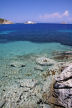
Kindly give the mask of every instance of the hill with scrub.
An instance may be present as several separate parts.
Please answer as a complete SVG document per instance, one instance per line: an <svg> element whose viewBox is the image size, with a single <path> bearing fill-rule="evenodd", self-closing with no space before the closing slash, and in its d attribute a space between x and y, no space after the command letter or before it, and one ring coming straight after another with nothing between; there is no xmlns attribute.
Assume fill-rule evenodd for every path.
<svg viewBox="0 0 72 108"><path fill-rule="evenodd" d="M12 24L14 23L8 20L6 20L2 18L0 18L0 24Z"/></svg>

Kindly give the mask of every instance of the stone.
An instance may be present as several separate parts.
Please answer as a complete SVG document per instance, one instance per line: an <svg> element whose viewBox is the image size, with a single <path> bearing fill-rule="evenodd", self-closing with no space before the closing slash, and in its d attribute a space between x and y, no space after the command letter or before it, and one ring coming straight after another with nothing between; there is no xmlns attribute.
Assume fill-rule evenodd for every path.
<svg viewBox="0 0 72 108"><path fill-rule="evenodd" d="M72 63L68 65L62 72L59 76L55 78L57 82L58 81L61 81L66 80L70 78L72 78Z"/></svg>
<svg viewBox="0 0 72 108"><path fill-rule="evenodd" d="M45 80L47 81L44 81L43 88L43 92L49 92L50 88L49 88L51 84L53 79L51 78L53 77L50 77Z"/></svg>
<svg viewBox="0 0 72 108"><path fill-rule="evenodd" d="M46 104L40 104L40 107L43 108L52 108L50 105Z"/></svg>
<svg viewBox="0 0 72 108"><path fill-rule="evenodd" d="M72 63L68 65L69 66L65 68L60 75L56 78L55 77L56 83L55 81L53 88L54 86L54 97L55 95L57 102L58 100L58 104L66 108L72 108ZM56 104L57 104L57 103L56 102Z"/></svg>
<svg viewBox="0 0 72 108"><path fill-rule="evenodd" d="M72 88L72 79L68 79L70 80L64 81L56 82L56 84L54 86L55 89L59 89L68 88Z"/></svg>
<svg viewBox="0 0 72 108"><path fill-rule="evenodd" d="M67 60L65 61L72 59L72 51L65 51L63 52L58 52L54 54L54 59L58 60L62 61L61 60L63 61L64 60Z"/></svg>
<svg viewBox="0 0 72 108"><path fill-rule="evenodd" d="M50 66L56 63L55 62L55 61L46 57L41 57L36 59L36 63L43 66Z"/></svg>
<svg viewBox="0 0 72 108"><path fill-rule="evenodd" d="M10 64L11 67L15 67L20 68L21 67L25 67L25 64L22 62L15 61Z"/></svg>
<svg viewBox="0 0 72 108"><path fill-rule="evenodd" d="M12 67L15 67L15 65L13 64L9 65Z"/></svg>
<svg viewBox="0 0 72 108"><path fill-rule="evenodd" d="M24 80L20 80L16 83L18 84L13 85L7 89L4 93L4 97L6 97L6 101L5 108L18 108L21 107L19 108L23 107L24 108L24 106L27 106L29 108L37 108L37 103L39 103L41 98L42 98L42 88L39 84L39 82L34 79L22 79Z"/></svg>
<svg viewBox="0 0 72 108"><path fill-rule="evenodd" d="M18 81L20 82L20 86L23 87L32 88L36 86L37 82L36 80L32 79L25 79Z"/></svg>
<svg viewBox="0 0 72 108"><path fill-rule="evenodd" d="M1 100L0 101L0 108L1 108L5 105L6 101L5 99Z"/></svg>
<svg viewBox="0 0 72 108"><path fill-rule="evenodd" d="M25 64L22 64L21 67L25 67Z"/></svg>
<svg viewBox="0 0 72 108"><path fill-rule="evenodd" d="M40 66L35 66L34 69L36 70L43 71L43 68Z"/></svg>

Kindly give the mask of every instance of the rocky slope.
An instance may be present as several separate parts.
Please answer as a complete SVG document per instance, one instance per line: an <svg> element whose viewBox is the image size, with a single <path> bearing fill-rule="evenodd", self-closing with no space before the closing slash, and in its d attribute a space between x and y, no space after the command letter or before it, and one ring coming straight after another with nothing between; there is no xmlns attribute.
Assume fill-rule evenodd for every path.
<svg viewBox="0 0 72 108"><path fill-rule="evenodd" d="M13 24L11 21L0 18L0 24Z"/></svg>
<svg viewBox="0 0 72 108"><path fill-rule="evenodd" d="M62 108L60 107L67 108L72 108L72 63L70 63L62 72L60 75L55 78L55 81L52 87L51 88L50 96L48 97L46 93L46 95L48 99L47 102L49 102L57 106L57 108L59 107Z"/></svg>
<svg viewBox="0 0 72 108"><path fill-rule="evenodd" d="M59 77L56 78L56 82L54 86L55 92L58 97L58 101L60 105L64 106L66 108L72 108L72 64L68 64L70 65L61 73Z"/></svg>

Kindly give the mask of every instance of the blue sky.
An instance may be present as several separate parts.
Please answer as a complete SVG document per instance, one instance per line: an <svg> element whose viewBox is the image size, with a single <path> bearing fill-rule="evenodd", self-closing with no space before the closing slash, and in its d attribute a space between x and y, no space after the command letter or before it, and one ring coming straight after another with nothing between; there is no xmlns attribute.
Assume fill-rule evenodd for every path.
<svg viewBox="0 0 72 108"><path fill-rule="evenodd" d="M39 22L60 22L64 21L70 23L72 23L72 0L0 0L0 18L4 18L10 20L14 22L24 22L28 20L31 20Z"/></svg>

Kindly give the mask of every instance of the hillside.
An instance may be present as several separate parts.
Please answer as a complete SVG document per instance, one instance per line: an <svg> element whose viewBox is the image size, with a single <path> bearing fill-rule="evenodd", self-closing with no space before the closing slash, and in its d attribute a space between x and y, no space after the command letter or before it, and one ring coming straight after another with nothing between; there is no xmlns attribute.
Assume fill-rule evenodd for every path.
<svg viewBox="0 0 72 108"><path fill-rule="evenodd" d="M14 23L8 20L6 20L2 18L0 18L0 24L12 24Z"/></svg>

